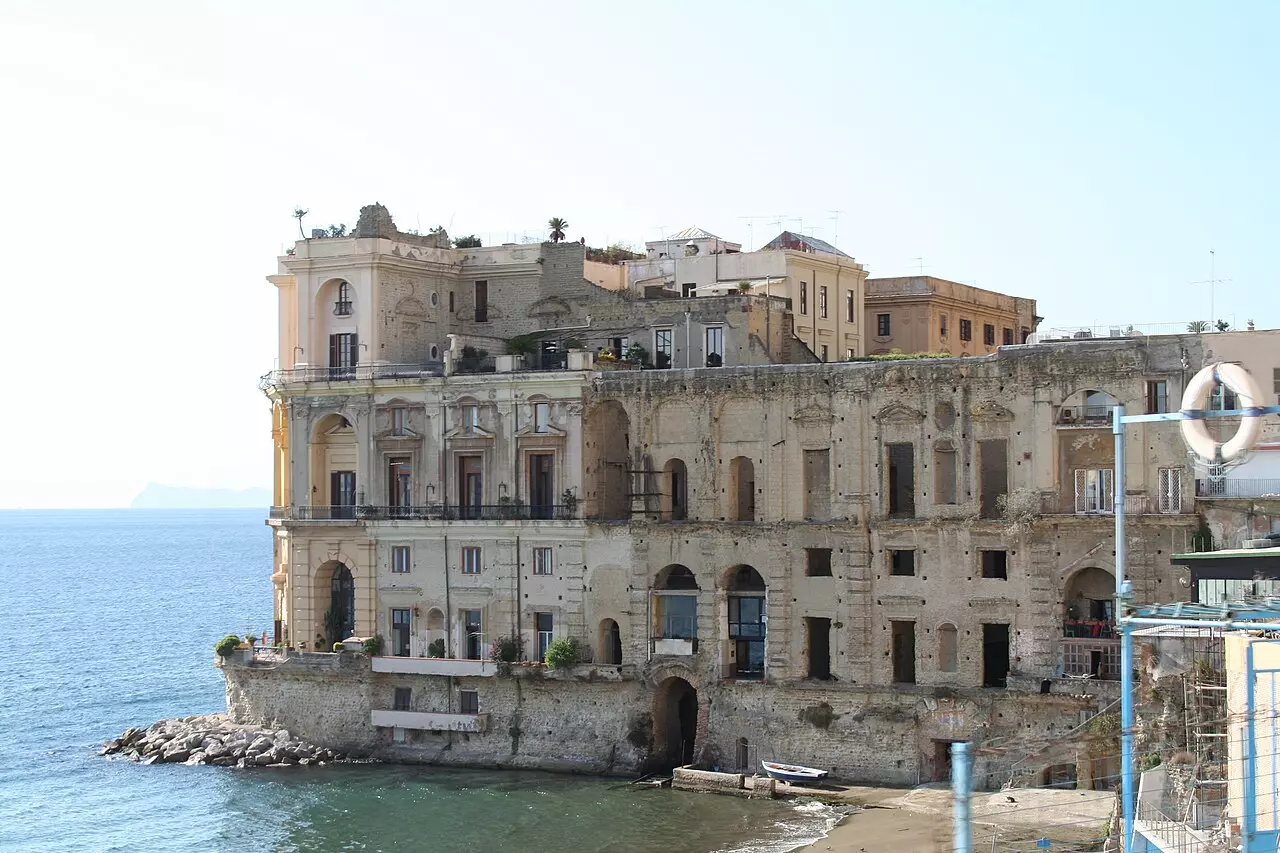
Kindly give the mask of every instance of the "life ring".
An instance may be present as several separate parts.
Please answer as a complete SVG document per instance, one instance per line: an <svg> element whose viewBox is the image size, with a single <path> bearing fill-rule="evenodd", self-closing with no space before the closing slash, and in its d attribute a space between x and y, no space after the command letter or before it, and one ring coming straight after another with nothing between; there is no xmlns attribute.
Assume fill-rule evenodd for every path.
<svg viewBox="0 0 1280 853"><path fill-rule="evenodd" d="M1252 376L1240 365L1228 363L1217 363L1205 367L1192 378L1185 391L1181 405L1182 420L1180 426L1183 439L1195 455L1209 462L1226 462L1238 458L1252 448L1259 438L1262 428L1261 392ZM1239 409L1243 412L1237 433L1228 441L1220 445L1208 434L1204 414L1205 408L1215 388L1220 383L1236 395Z"/></svg>

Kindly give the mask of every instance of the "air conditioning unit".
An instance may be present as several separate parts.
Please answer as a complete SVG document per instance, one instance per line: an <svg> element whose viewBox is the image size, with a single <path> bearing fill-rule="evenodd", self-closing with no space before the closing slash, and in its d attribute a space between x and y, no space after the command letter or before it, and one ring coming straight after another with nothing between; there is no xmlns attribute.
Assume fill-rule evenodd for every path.
<svg viewBox="0 0 1280 853"><path fill-rule="evenodd" d="M1076 410L1071 407L1063 407L1061 414L1061 421L1066 422L1074 422L1076 419Z"/></svg>

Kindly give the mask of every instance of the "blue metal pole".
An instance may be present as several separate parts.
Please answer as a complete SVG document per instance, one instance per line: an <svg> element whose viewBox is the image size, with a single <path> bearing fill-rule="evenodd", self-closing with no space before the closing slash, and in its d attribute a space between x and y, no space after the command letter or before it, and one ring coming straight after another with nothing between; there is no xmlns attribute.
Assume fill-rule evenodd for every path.
<svg viewBox="0 0 1280 853"><path fill-rule="evenodd" d="M1134 691L1133 676L1133 637L1124 617L1126 590L1125 486L1124 407L1120 405L1113 408L1114 460L1114 490L1113 507L1115 523L1116 596L1115 615L1120 632L1121 708L1121 786L1124 850L1128 853L1132 850L1136 797L1133 768Z"/></svg>
<svg viewBox="0 0 1280 853"><path fill-rule="evenodd" d="M1244 745L1246 752L1243 785L1244 834L1242 841L1242 853L1252 853L1256 844L1257 822L1256 773L1257 744L1255 719L1256 696L1253 642L1245 639L1246 741Z"/></svg>
<svg viewBox="0 0 1280 853"><path fill-rule="evenodd" d="M970 807L971 773L969 746L968 742L954 742L950 745L952 762L953 816L953 853L972 853L972 832Z"/></svg>

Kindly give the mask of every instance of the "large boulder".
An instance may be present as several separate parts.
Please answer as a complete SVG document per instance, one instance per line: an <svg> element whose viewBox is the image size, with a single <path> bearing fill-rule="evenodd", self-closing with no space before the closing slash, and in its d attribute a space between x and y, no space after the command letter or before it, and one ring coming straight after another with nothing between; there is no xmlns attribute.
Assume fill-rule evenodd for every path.
<svg viewBox="0 0 1280 853"><path fill-rule="evenodd" d="M246 751L250 755L257 755L265 752L273 747L274 741L270 738L263 736L259 736L250 743Z"/></svg>

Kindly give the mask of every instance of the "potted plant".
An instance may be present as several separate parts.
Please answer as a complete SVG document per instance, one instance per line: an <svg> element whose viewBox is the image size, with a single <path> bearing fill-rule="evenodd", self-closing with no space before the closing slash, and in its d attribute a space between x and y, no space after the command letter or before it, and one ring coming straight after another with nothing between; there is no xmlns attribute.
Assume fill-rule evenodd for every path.
<svg viewBox="0 0 1280 853"><path fill-rule="evenodd" d="M432 658L445 658L445 642L443 638L438 638L430 643L428 647L428 656Z"/></svg>
<svg viewBox="0 0 1280 853"><path fill-rule="evenodd" d="M579 501L575 489L569 488L562 493L561 500L565 518L575 518Z"/></svg>
<svg viewBox="0 0 1280 853"><path fill-rule="evenodd" d="M230 658L240 644L240 638L236 635L229 634L225 636L215 644L215 651L218 656L224 658Z"/></svg>
<svg viewBox="0 0 1280 853"><path fill-rule="evenodd" d="M554 670L567 670L577 665L581 658L581 650L576 638L569 637L553 640L548 646L544 658L546 665Z"/></svg>

